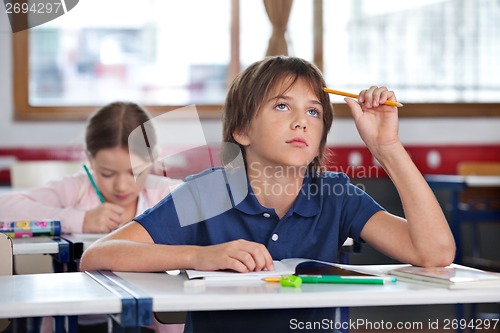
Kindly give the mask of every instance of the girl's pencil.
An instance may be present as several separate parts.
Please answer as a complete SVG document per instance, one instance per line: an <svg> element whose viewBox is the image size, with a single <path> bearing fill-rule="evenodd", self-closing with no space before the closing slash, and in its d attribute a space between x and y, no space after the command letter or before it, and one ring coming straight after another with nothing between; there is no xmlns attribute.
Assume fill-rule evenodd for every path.
<svg viewBox="0 0 500 333"><path fill-rule="evenodd" d="M91 183L93 187L96 192L97 196L98 196L101 203L105 203L105 201L93 178L89 171L89 170L85 164L83 166Z"/></svg>
<svg viewBox="0 0 500 333"><path fill-rule="evenodd" d="M358 96L359 95L350 93L337 90L335 90L327 88L323 88L323 91L329 93L344 96L354 98L358 98ZM383 104L387 105L399 107L403 107L403 104L401 103L388 100Z"/></svg>

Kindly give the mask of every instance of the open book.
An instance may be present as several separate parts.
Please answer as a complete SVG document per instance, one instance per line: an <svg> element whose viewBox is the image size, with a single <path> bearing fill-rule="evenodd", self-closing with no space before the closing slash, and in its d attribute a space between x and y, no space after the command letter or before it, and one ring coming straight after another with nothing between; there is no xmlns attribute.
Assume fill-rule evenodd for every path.
<svg viewBox="0 0 500 333"><path fill-rule="evenodd" d="M244 273L240 273L232 271L209 271L185 270L189 279L203 278L207 281L257 281L267 277L275 277L283 275L297 274L304 275L331 275L354 276L368 276L373 275L364 272L354 266L337 264L309 259L297 258L291 258L278 261L274 261L274 271L266 271Z"/></svg>
<svg viewBox="0 0 500 333"><path fill-rule="evenodd" d="M454 264L446 267L432 267L428 268L412 266L401 267L390 271L391 275L397 276L400 280L408 282L415 282L429 285L445 287L452 289L472 288L495 287L500 287L500 274L467 267Z"/></svg>

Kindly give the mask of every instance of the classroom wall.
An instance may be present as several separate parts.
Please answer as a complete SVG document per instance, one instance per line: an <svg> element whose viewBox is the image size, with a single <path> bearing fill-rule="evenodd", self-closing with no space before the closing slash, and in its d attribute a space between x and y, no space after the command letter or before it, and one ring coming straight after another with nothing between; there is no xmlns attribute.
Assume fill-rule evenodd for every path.
<svg viewBox="0 0 500 333"><path fill-rule="evenodd" d="M63 143L80 143L83 130L83 122L14 122L13 117L12 84L11 80L12 66L12 60L11 33L0 28L0 147L51 146L59 146ZM457 144L469 144L500 143L500 117L493 118L454 118L428 119L424 118L412 119L401 119L400 126L400 135L403 142L410 145ZM328 142L333 145L358 145L362 144L356 132L351 119L337 119L334 123ZM207 121L207 125L215 133L220 132L220 123L216 120ZM179 135L180 140L185 140L183 136Z"/></svg>
<svg viewBox="0 0 500 333"><path fill-rule="evenodd" d="M456 169L456 163L461 159L475 159L500 160L500 117L492 118L401 118L400 123L400 137L422 172L443 173L453 173ZM15 70L12 65L11 33L6 29L0 29L0 172L7 170L14 159L37 159L37 156L55 156L61 159L75 159L73 152L64 150L82 146L85 121L36 122L30 121L14 121L13 99L12 74ZM328 138L328 145L333 148L335 161L340 162L343 171L351 164L368 167L376 165L361 141L351 118L340 118L335 120ZM183 120L175 120L166 125L164 130L174 134L169 136L175 140L168 141L173 145L183 146L190 143L192 130L196 125L193 121ZM215 140L221 137L221 124L219 120L203 120L203 129L209 140ZM46 149L60 150L59 154L47 153ZM23 153L22 149L32 149L29 154Z"/></svg>

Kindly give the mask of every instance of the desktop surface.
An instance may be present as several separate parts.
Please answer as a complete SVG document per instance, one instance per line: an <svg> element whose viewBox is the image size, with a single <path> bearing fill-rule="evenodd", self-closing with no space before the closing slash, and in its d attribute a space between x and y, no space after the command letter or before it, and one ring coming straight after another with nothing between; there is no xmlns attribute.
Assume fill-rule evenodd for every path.
<svg viewBox="0 0 500 333"><path fill-rule="evenodd" d="M165 273L143 273L113 272L119 277L145 294L149 294L153 299L153 312L172 311L235 310L242 309L301 308L328 307L344 307L433 304L480 303L489 303L500 302L500 288L484 288L455 290L399 281L395 283L380 285L315 284L304 284L299 288L283 287L278 283L267 283L259 281L208 282L203 286L185 287L184 283L187 279L184 273L176 276L172 276ZM383 265L378 267L395 268L401 265Z"/></svg>
<svg viewBox="0 0 500 333"><path fill-rule="evenodd" d="M0 318L14 318L59 315L101 314L120 313L122 309L121 298L111 293L87 274L75 272L60 274L55 273L43 274L32 274L8 276L0 276L0 293L1 297L0 308Z"/></svg>

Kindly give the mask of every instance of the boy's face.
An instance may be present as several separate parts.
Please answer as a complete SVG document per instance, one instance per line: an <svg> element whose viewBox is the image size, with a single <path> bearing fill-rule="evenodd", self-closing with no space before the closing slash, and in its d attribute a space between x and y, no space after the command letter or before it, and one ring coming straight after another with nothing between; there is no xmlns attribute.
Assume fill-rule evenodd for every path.
<svg viewBox="0 0 500 333"><path fill-rule="evenodd" d="M233 133L236 140L245 147L247 165L248 169L260 170L271 167L306 167L319 153L319 148L324 128L322 103L311 89L310 84L300 77L285 93L284 91L290 84L285 80L282 85L278 86L268 95L261 108L252 121L249 131L245 133Z"/></svg>
<svg viewBox="0 0 500 333"><path fill-rule="evenodd" d="M136 182L131 166L130 156L127 149L119 147L99 150L94 157L90 158L90 162L95 175L95 180L98 187L102 193L106 201L125 207L129 205L136 205L138 196L144 186L143 177L139 177Z"/></svg>

